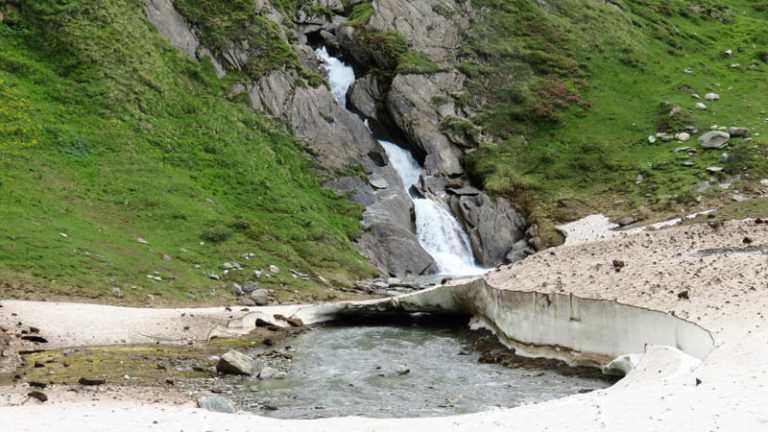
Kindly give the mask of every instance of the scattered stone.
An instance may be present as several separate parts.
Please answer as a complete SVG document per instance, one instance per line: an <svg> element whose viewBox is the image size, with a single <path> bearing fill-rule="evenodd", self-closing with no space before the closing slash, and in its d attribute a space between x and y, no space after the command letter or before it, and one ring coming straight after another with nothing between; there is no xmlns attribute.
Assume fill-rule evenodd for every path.
<svg viewBox="0 0 768 432"><path fill-rule="evenodd" d="M711 166L706 169L709 173L715 174L719 173L723 171L723 168L721 167L715 166Z"/></svg>
<svg viewBox="0 0 768 432"><path fill-rule="evenodd" d="M732 196L732 200L735 202L740 203L749 200L749 198L741 194L736 194Z"/></svg>
<svg viewBox="0 0 768 432"><path fill-rule="evenodd" d="M215 412L228 413L237 413L237 408L233 401L217 395L209 394L198 397L196 401L198 408L200 408Z"/></svg>
<svg viewBox="0 0 768 432"><path fill-rule="evenodd" d="M270 331L277 331L281 329L276 325L269 322L261 318L257 318L255 322L255 326L258 327L265 328Z"/></svg>
<svg viewBox="0 0 768 432"><path fill-rule="evenodd" d="M283 379L288 375L284 372L272 367L267 366L262 369L258 375L258 378L263 380L268 379Z"/></svg>
<svg viewBox="0 0 768 432"><path fill-rule="evenodd" d="M221 278L218 274L214 273L211 273L208 275L209 279L218 281L222 279Z"/></svg>
<svg viewBox="0 0 768 432"><path fill-rule="evenodd" d="M708 93L703 97L707 100L713 101L718 100L720 99L720 95L716 93Z"/></svg>
<svg viewBox="0 0 768 432"><path fill-rule="evenodd" d="M242 286L236 283L233 283L232 286L232 290L231 290L234 296L239 297L243 295L244 293Z"/></svg>
<svg viewBox="0 0 768 432"><path fill-rule="evenodd" d="M222 355L217 364L216 369L219 373L234 375L243 375L247 376L252 375L256 365L256 361L241 352L231 350Z"/></svg>
<svg viewBox="0 0 768 432"><path fill-rule="evenodd" d="M635 182L638 186L640 184L644 181L644 177L640 174L638 174L636 178Z"/></svg>
<svg viewBox="0 0 768 432"><path fill-rule="evenodd" d="M732 56L733 54L733 50L731 49L729 49L725 51L724 50L724 54L728 56Z"/></svg>
<svg viewBox="0 0 768 432"><path fill-rule="evenodd" d="M117 298L121 298L123 297L123 293L121 288L117 287L113 287L112 290L112 295Z"/></svg>
<svg viewBox="0 0 768 432"><path fill-rule="evenodd" d="M402 369L397 371L397 374L401 376L403 376L408 374L412 371L411 370L407 368L408 369Z"/></svg>
<svg viewBox="0 0 768 432"><path fill-rule="evenodd" d="M699 137L699 142L702 148L707 149L718 149L722 148L727 144L730 139L730 135L725 132L715 130L707 132Z"/></svg>
<svg viewBox="0 0 768 432"><path fill-rule="evenodd" d="M253 273L255 278L259 279L261 278L263 273L262 272L261 270L254 270L254 272Z"/></svg>
<svg viewBox="0 0 768 432"><path fill-rule="evenodd" d="M32 342L38 344L45 343L49 342L44 338L40 336L32 335L25 335L20 337L20 339Z"/></svg>
<svg viewBox="0 0 768 432"><path fill-rule="evenodd" d="M722 153L719 159L720 163L727 163L729 160L729 155L727 152L723 152L725 153Z"/></svg>
<svg viewBox="0 0 768 432"><path fill-rule="evenodd" d="M753 239L749 237L744 237L743 241L743 244L747 244L748 245L753 243Z"/></svg>
<svg viewBox="0 0 768 432"><path fill-rule="evenodd" d="M697 102L699 103L696 103L695 108L699 109L700 110L705 110L707 109L707 105L701 102Z"/></svg>
<svg viewBox="0 0 768 432"><path fill-rule="evenodd" d="M677 296L679 300L689 300L689 291L687 290L685 290L678 293Z"/></svg>
<svg viewBox="0 0 768 432"><path fill-rule="evenodd" d="M87 386L97 386L105 384L106 381L103 379L92 379L84 377L80 378L78 382L80 385Z"/></svg>
<svg viewBox="0 0 768 432"><path fill-rule="evenodd" d="M682 166L687 167L691 167L695 166L695 163L691 161L685 161L681 163Z"/></svg>
<svg viewBox="0 0 768 432"><path fill-rule="evenodd" d="M686 132L682 132L675 135L675 138L680 141L682 142L686 142L690 140L691 136L690 134Z"/></svg>
<svg viewBox="0 0 768 432"><path fill-rule="evenodd" d="M243 292L247 294L249 294L259 289L260 288L258 284L256 283L247 283L243 288Z"/></svg>
<svg viewBox="0 0 768 432"><path fill-rule="evenodd" d="M276 314L272 316L277 320L283 321L287 323L292 327L301 327L304 325L302 320L298 318L292 317L287 317L283 315L279 314Z"/></svg>
<svg viewBox="0 0 768 432"><path fill-rule="evenodd" d="M41 402L45 402L49 399L48 398L46 394L38 390L33 390L28 393L28 397L36 399Z"/></svg>
<svg viewBox="0 0 768 432"><path fill-rule="evenodd" d="M166 261L172 261L172 258L168 255L164 253L161 253L160 258L161 256L161 260Z"/></svg>
<svg viewBox="0 0 768 432"><path fill-rule="evenodd" d="M656 143L657 140L656 136L651 135L647 137L649 143L652 144Z"/></svg>
<svg viewBox="0 0 768 432"><path fill-rule="evenodd" d="M768 187L768 179L763 179L759 181L762 186Z"/></svg>
<svg viewBox="0 0 768 432"><path fill-rule="evenodd" d="M730 127L728 130L729 134L731 137L735 137L746 138L751 136L751 133L749 129L744 127Z"/></svg>
<svg viewBox="0 0 768 432"><path fill-rule="evenodd" d="M695 378L695 385L698 387L701 383L702 385L702 380L698 379L700 378Z"/></svg>
<svg viewBox="0 0 768 432"><path fill-rule="evenodd" d="M263 289L257 289L250 293L250 299L258 306L264 306L269 304L268 291L262 288Z"/></svg>
<svg viewBox="0 0 768 432"><path fill-rule="evenodd" d="M269 272L273 274L277 274L280 273L280 268L274 265L270 265L269 268Z"/></svg>
<svg viewBox="0 0 768 432"><path fill-rule="evenodd" d="M622 268L624 268L626 267L626 263L624 261L620 260L614 259L612 263L613 266L616 272L620 272Z"/></svg>
<svg viewBox="0 0 768 432"><path fill-rule="evenodd" d="M150 242L142 238L136 238L136 241L141 244L149 245L150 243Z"/></svg>

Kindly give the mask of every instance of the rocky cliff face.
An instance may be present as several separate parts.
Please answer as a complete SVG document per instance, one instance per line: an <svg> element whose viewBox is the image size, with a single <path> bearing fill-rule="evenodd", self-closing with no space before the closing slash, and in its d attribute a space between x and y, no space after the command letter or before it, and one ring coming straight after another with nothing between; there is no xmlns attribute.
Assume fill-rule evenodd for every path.
<svg viewBox="0 0 768 432"><path fill-rule="evenodd" d="M476 259L485 266L491 266L517 254L510 254L515 244L524 243L525 218L506 201L470 187L461 164L462 155L474 147L482 135L456 127L465 115L453 100L463 89L464 76L452 67L463 32L470 23L471 12L469 2L449 0L375 0L369 4L354 1L346 6L337 0L315 0L288 18L265 0L256 0L254 10L280 28L280 39L290 44L304 68L319 73L324 72L310 45L310 40L338 48L353 60L358 70L367 72L354 85L348 95L350 105L364 116L383 125L396 128L407 140L415 155L424 162L426 172L419 191L443 199L468 231ZM438 267L416 240L412 205L396 172L388 163L385 153L362 120L338 104L326 85L311 85L295 66L284 65L233 84L229 97L246 96L253 108L283 119L304 139L320 164L334 175L328 185L366 206L362 222L366 231L358 241L359 250L368 257L385 273L395 276L435 273ZM148 18L168 40L193 58L209 58L221 78L229 71L241 77L258 49L246 40L233 41L228 48L215 52L201 44L197 31L175 8L171 0L145 0L145 10ZM398 73L398 64L407 53L418 53L418 58L440 72L426 74ZM383 74L373 72L373 66L391 71ZM355 21L353 25L347 17L351 14Z"/></svg>

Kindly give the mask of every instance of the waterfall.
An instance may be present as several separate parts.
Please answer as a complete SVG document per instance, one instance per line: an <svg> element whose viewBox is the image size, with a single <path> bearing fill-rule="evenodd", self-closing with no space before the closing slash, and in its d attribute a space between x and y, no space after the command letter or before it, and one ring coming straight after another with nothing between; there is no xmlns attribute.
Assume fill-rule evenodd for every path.
<svg viewBox="0 0 768 432"><path fill-rule="evenodd" d="M433 199L416 197L410 193L411 186L417 183L423 170L409 151L391 142L379 140L387 155L389 161L400 177L406 190L414 205L416 216L416 232L419 243L434 259L441 273L456 276L470 276L484 274L487 270L476 265L468 236L456 219L442 202ZM346 93L356 78L353 69L336 58L331 57L324 46L315 51L326 67L327 75L333 96L342 106L346 106Z"/></svg>

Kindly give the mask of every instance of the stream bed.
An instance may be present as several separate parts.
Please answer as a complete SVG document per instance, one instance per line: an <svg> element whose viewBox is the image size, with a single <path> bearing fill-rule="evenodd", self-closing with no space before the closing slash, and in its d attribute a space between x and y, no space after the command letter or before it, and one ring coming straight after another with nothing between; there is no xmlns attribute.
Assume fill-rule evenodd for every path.
<svg viewBox="0 0 768 432"><path fill-rule="evenodd" d="M410 325L369 325L365 326L332 326L315 329L288 341L285 345L273 347L291 357L274 365L288 374L284 379L261 380L251 377L237 389L235 396L240 406L269 417L303 419L344 416L389 417L422 417L464 414L535 403L611 386L610 382L595 377L565 376L551 369L530 367L509 368L497 364L479 363L481 353L472 347L478 334L465 328L439 328Z"/></svg>

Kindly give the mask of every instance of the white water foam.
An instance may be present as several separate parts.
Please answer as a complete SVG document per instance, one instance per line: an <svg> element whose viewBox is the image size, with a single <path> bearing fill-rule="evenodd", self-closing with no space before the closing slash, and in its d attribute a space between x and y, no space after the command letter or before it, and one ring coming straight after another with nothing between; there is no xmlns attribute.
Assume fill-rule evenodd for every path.
<svg viewBox="0 0 768 432"><path fill-rule="evenodd" d="M315 50L316 55L322 60L326 67L327 73L327 78L329 82L333 96L341 106L346 106L346 95L349 88L355 80L355 76L353 68L345 64L338 59L329 55L326 47L322 47Z"/></svg>

